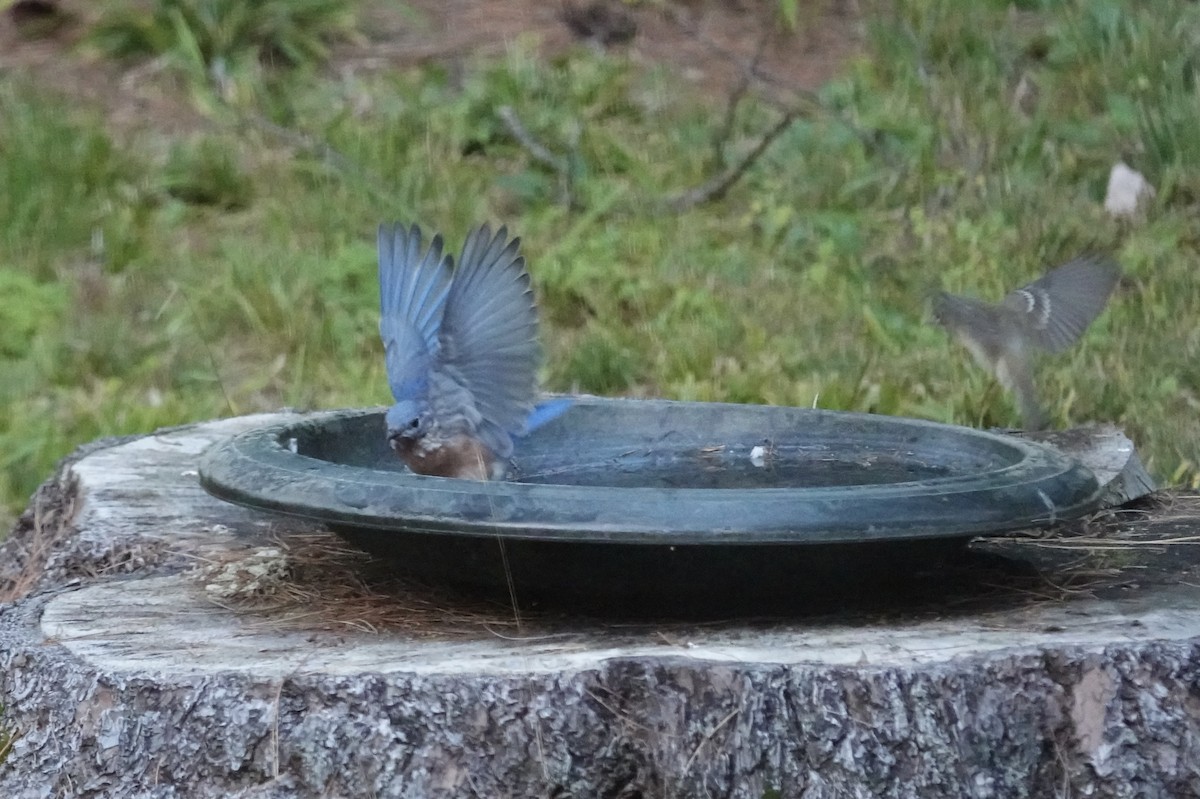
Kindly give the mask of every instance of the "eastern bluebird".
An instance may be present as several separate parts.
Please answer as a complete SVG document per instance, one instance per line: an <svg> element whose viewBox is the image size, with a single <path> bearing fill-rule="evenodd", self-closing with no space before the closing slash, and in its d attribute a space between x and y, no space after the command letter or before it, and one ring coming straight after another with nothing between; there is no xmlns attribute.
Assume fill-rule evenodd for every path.
<svg viewBox="0 0 1200 799"><path fill-rule="evenodd" d="M519 239L508 240L505 226L493 235L486 223L468 234L457 269L451 256L442 254L443 238L436 234L424 252L420 228L384 224L379 227L378 241L381 312L380 330L385 348L388 381L396 402L385 415L388 442L414 473L482 480L500 478L513 451L513 437L523 435L564 412L571 402L563 398L535 406L536 372L540 357L535 303L524 258L518 254Z"/></svg>
<svg viewBox="0 0 1200 799"><path fill-rule="evenodd" d="M1077 340L1103 309L1120 276L1119 268L1112 260L1095 257L1080 257L1054 269L1038 280L1011 292L998 304L941 292L933 298L933 312L936 319L969 350L978 363L993 374L1009 390L1015 394L1026 430L1042 430L1049 422L1039 405L1032 380L1031 359L1035 348L1054 353L1063 351Z"/></svg>

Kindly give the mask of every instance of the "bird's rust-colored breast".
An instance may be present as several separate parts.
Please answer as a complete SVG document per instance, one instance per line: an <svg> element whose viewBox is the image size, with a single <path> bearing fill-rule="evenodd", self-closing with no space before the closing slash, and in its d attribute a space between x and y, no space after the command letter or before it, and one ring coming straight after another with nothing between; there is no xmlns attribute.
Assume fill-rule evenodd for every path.
<svg viewBox="0 0 1200 799"><path fill-rule="evenodd" d="M463 479L488 480L492 475L493 455L488 447L477 440L464 435L459 435L442 442L414 441L406 439L397 439L394 446L397 452L411 470L419 474Z"/></svg>

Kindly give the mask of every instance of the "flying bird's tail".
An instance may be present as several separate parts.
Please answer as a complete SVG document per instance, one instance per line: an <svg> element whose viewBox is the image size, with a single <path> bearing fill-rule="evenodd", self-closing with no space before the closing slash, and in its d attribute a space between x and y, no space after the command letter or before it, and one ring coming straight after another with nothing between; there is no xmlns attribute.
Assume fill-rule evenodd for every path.
<svg viewBox="0 0 1200 799"><path fill-rule="evenodd" d="M1024 352L1009 352L1000 356L995 363L995 374L998 379L1014 396L1021 414L1023 429L1030 431L1045 430L1048 426L1050 421L1040 405L1032 376L1028 355Z"/></svg>

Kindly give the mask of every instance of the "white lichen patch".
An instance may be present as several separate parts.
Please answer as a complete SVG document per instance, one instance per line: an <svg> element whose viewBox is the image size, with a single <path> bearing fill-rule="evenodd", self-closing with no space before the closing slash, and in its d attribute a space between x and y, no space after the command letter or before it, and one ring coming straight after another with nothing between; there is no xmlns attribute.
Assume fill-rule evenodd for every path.
<svg viewBox="0 0 1200 799"><path fill-rule="evenodd" d="M195 577L210 597L223 600L244 600L263 599L276 595L291 577L291 566L284 551L275 547L262 547L250 551L233 560L226 560L207 563L195 570Z"/></svg>

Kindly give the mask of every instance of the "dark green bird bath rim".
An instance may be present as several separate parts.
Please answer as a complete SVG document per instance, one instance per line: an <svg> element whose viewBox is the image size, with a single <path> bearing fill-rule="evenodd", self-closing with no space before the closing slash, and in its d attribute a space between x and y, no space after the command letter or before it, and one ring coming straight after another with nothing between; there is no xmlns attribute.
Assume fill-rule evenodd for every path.
<svg viewBox="0 0 1200 799"><path fill-rule="evenodd" d="M576 600L603 606L624 602L656 602L666 597L688 603L729 596L862 590L915 571L929 571L975 536L1048 526L1095 510L1101 493L1091 471L1051 447L988 432L906 418L759 405L582 398L567 413L518 442L509 480L477 482L409 474L386 444L382 409L340 410L244 432L209 449L200 463L201 484L215 496L241 505L321 522L361 547L392 560L397 570L425 583L539 600Z"/></svg>

